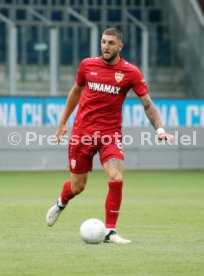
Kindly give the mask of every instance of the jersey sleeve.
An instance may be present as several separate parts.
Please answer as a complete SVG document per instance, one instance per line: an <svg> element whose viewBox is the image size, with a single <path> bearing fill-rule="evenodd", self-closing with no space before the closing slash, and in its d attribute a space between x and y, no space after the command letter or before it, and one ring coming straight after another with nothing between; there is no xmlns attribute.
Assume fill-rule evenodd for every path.
<svg viewBox="0 0 204 276"><path fill-rule="evenodd" d="M81 62L79 66L76 78L76 81L79 86L84 86L86 82L85 71L85 62L84 60L82 61Z"/></svg>
<svg viewBox="0 0 204 276"><path fill-rule="evenodd" d="M144 96L148 94L148 88L146 84L145 80L141 72L137 67L136 70L134 72L133 79L134 79L132 84L132 88L135 93L139 97L140 97Z"/></svg>

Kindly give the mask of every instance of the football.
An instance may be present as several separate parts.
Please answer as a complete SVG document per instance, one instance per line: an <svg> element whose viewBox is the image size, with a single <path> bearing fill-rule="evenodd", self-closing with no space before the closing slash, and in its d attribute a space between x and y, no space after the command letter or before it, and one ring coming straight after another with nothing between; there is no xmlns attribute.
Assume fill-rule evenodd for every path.
<svg viewBox="0 0 204 276"><path fill-rule="evenodd" d="M101 243L105 236L105 226L103 222L98 219L94 218L92 218L85 221L81 224L80 231L80 235L83 241L89 244L96 244Z"/></svg>

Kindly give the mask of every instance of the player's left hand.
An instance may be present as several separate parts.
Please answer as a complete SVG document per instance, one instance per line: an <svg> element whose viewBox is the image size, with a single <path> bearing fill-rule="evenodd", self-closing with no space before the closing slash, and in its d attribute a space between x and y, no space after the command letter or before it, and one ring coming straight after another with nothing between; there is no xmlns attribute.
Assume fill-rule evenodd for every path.
<svg viewBox="0 0 204 276"><path fill-rule="evenodd" d="M174 144L175 140L175 137L174 136L170 134L165 132L166 133L162 133L158 134L158 140L162 141L163 140L167 140L169 143Z"/></svg>

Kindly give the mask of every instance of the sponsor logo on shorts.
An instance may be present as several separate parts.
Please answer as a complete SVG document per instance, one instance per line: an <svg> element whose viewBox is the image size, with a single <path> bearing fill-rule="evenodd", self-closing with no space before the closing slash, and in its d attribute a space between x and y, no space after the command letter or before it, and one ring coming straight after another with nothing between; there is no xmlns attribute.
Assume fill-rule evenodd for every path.
<svg viewBox="0 0 204 276"><path fill-rule="evenodd" d="M76 165L76 160L75 159L71 159L71 168L74 169L75 169Z"/></svg>

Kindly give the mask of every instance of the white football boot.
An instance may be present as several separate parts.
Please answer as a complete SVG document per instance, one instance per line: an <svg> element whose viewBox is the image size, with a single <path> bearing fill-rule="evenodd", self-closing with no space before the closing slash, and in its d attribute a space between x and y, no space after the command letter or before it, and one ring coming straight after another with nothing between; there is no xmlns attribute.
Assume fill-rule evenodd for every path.
<svg viewBox="0 0 204 276"><path fill-rule="evenodd" d="M118 235L116 231L112 230L105 236L104 242L107 243L125 244L127 244L131 243L131 240L129 240L122 238L119 234Z"/></svg>
<svg viewBox="0 0 204 276"><path fill-rule="evenodd" d="M46 224L49 226L51 226L55 224L55 223L58 219L61 213L64 209L66 207L62 207L58 205L58 199L56 203L55 201L55 203L48 211L46 217Z"/></svg>

